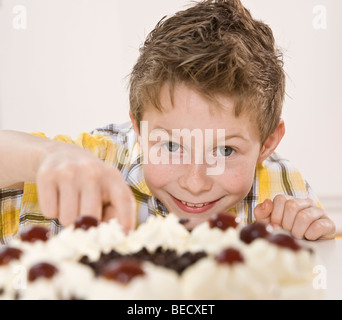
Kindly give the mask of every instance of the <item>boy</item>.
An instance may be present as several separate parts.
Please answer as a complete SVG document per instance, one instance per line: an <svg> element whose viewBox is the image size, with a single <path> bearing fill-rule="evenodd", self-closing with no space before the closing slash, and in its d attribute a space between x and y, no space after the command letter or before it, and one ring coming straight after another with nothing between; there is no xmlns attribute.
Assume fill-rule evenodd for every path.
<svg viewBox="0 0 342 320"><path fill-rule="evenodd" d="M116 216L127 231L154 214L167 215L170 211L187 220L189 229L218 212L232 212L249 223L255 220L278 226L290 231L296 238L317 239L334 238L335 228L309 186L298 171L273 152L285 134L284 122L280 119L285 90L285 79L280 52L276 49L271 29L262 22L254 20L238 0L202 1L168 19L162 19L146 39L130 78L130 109L131 125L110 125L88 134L81 134L75 142L65 136L58 136L53 140L18 132L3 131L0 136L0 176L1 226L0 239L4 243L26 225L33 223L47 224L52 232L57 232L61 227L73 223L78 216L90 215L104 221Z"/></svg>

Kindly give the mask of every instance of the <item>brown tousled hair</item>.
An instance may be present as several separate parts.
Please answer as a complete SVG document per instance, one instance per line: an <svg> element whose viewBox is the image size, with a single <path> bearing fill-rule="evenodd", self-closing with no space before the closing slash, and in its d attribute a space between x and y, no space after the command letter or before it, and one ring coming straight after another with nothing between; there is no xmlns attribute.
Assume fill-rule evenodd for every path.
<svg viewBox="0 0 342 320"><path fill-rule="evenodd" d="M282 53L276 48L273 34L269 26L260 21L253 19L249 11L243 6L239 0L206 0L197 3L191 7L168 18L161 19L152 32L147 36L146 40L140 49L140 55L130 75L129 88L130 109L135 120L139 123L142 118L145 106L150 103L159 110L163 110L159 98L161 87L167 83L172 94L175 85L182 83L190 86L205 96L212 99L217 95L227 96L234 99L235 116L239 116L242 112L246 112L254 119L260 134L262 144L279 124L285 92L285 74L283 68Z"/></svg>

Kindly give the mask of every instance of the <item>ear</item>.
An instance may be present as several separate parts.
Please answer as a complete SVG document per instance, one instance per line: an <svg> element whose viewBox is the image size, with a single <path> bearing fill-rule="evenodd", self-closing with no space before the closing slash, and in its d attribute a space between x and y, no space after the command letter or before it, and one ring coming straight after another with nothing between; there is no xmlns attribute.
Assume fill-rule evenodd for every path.
<svg viewBox="0 0 342 320"><path fill-rule="evenodd" d="M129 116L131 120L133 127L133 129L136 135L138 141L140 138L140 134L139 125L138 125L136 120L135 120L131 111L129 111Z"/></svg>
<svg viewBox="0 0 342 320"><path fill-rule="evenodd" d="M281 141L285 134L285 126L284 121L285 120L281 119L275 131L267 138L265 142L261 148L258 160L258 162L261 162L268 158L274 151L277 147Z"/></svg>

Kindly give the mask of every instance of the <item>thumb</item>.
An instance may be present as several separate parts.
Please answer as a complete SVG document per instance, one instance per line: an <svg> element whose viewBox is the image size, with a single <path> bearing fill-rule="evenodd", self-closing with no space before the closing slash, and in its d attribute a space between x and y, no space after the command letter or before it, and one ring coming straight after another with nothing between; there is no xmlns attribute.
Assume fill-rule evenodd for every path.
<svg viewBox="0 0 342 320"><path fill-rule="evenodd" d="M273 201L269 199L266 199L265 201L257 205L254 210L254 214L256 221L263 222L261 223L269 224L271 220L271 214L273 210Z"/></svg>

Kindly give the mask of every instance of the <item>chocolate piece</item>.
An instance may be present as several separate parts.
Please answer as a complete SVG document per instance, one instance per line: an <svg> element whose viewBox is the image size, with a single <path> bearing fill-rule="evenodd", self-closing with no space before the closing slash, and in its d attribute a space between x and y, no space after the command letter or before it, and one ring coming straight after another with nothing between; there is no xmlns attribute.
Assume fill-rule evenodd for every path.
<svg viewBox="0 0 342 320"><path fill-rule="evenodd" d="M184 218L182 218L178 220L179 223L183 225L184 225L190 221L191 220Z"/></svg>
<svg viewBox="0 0 342 320"><path fill-rule="evenodd" d="M113 280L120 282L124 284L128 283L134 278L138 276L143 276L145 273L141 266L141 261L135 259L129 258L123 259L116 259L112 260L105 264L101 270L101 276L105 277L106 279Z"/></svg>
<svg viewBox="0 0 342 320"><path fill-rule="evenodd" d="M140 261L148 261L155 264L175 271L180 274L188 267L207 255L204 251L196 252L187 252L180 255L174 250L168 249L163 249L162 247L158 247L154 252L150 252L145 248L143 248L139 251L135 253L123 255L114 250L106 254L102 253L98 261L94 262L89 261L88 257L84 256L80 259L80 263L86 264L93 269L96 275L101 274L102 267L110 261L130 258L139 260Z"/></svg>

